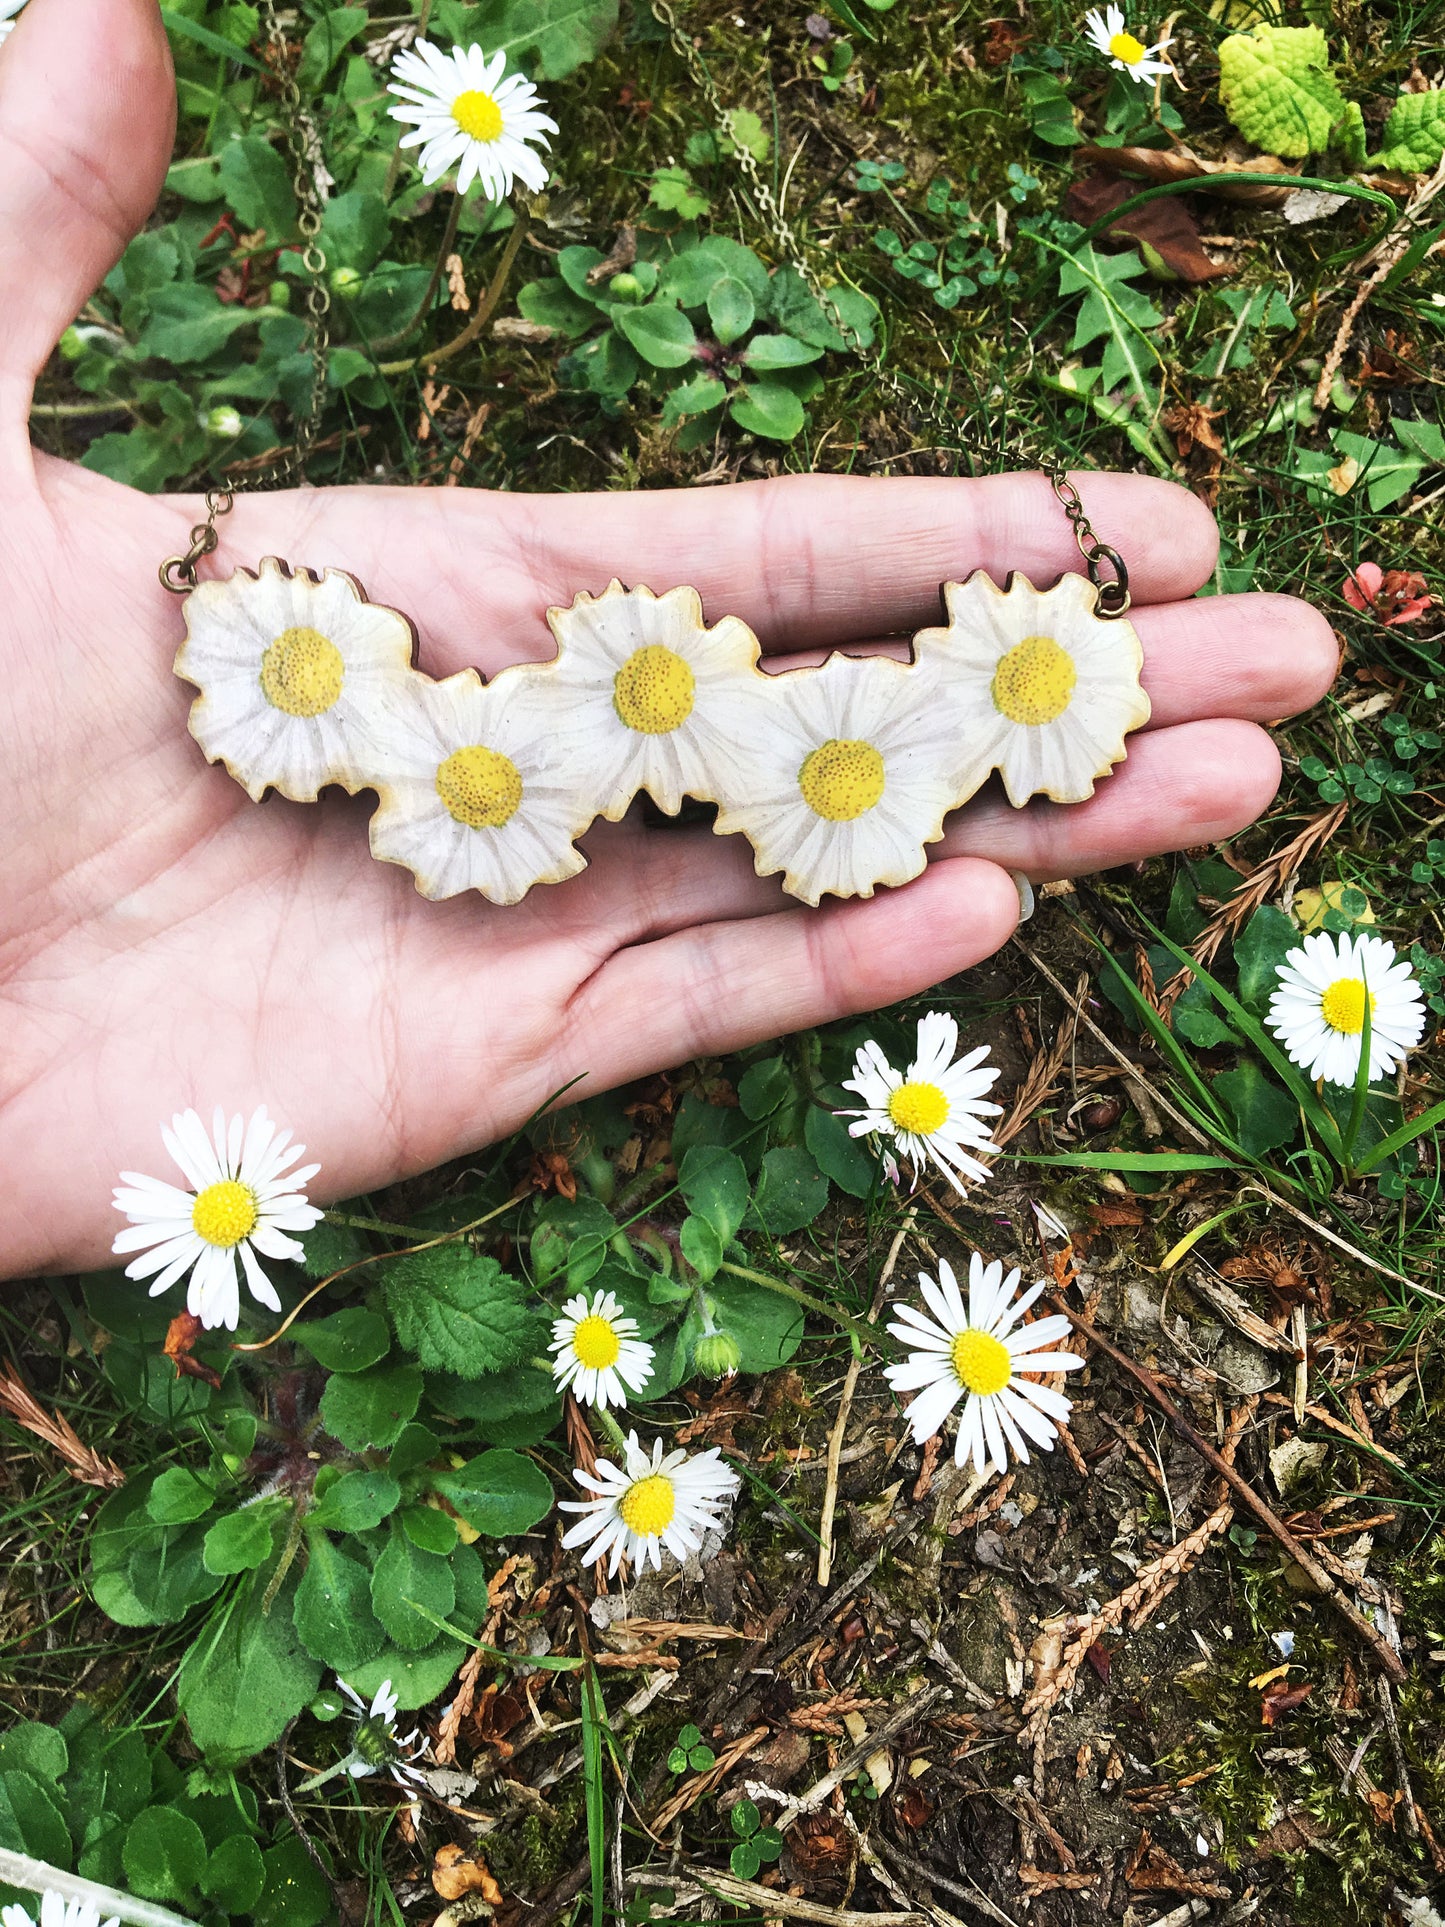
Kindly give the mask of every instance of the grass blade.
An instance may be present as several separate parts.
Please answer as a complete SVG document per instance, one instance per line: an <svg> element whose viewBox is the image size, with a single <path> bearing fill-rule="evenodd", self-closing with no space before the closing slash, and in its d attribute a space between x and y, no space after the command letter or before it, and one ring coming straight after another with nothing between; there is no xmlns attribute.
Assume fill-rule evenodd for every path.
<svg viewBox="0 0 1445 1927"><path fill-rule="evenodd" d="M1441 1102L1409 1121L1371 1147L1367 1156L1354 1171L1356 1176L1365 1175L1386 1159L1407 1146L1426 1132L1445 1122L1445 1102Z"/></svg>
<svg viewBox="0 0 1445 1927"><path fill-rule="evenodd" d="M603 1777L603 1733L605 1718L594 1670L589 1664L583 1671L581 1678L581 1730L586 1813L592 1894L592 1927L602 1927L604 1910L606 1835L606 1807Z"/></svg>

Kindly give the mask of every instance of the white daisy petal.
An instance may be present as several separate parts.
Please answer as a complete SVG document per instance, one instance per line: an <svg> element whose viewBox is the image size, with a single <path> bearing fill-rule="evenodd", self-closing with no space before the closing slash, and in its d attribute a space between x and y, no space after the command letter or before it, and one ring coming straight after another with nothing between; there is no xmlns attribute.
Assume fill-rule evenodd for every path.
<svg viewBox="0 0 1445 1927"><path fill-rule="evenodd" d="M557 1354L552 1370L559 1389L569 1388L581 1402L599 1407L625 1406L628 1392L640 1392L653 1374L654 1348L639 1339L637 1321L624 1313L613 1293L599 1290L590 1302L584 1293L572 1298L554 1323L549 1350Z"/></svg>
<svg viewBox="0 0 1445 1927"><path fill-rule="evenodd" d="M532 83L520 74L507 75L504 49L489 57L479 45L453 49L450 58L424 39L395 56L389 90L404 103L387 110L397 121L419 123L417 134L404 137L402 145L425 143L420 165L429 186L457 166L457 194L465 194L474 180L481 179L498 201L511 193L515 178L536 192L546 183L547 170L527 144L557 130Z"/></svg>
<svg viewBox="0 0 1445 1927"><path fill-rule="evenodd" d="M663 1457L662 1441L655 1441L651 1455L643 1450L634 1431L627 1440L625 1473L609 1466L605 1490L579 1472L576 1479L600 1494L592 1500L561 1502L561 1510L583 1515L563 1536L564 1547L584 1547L582 1562L591 1565L610 1553L609 1576L617 1571L624 1557L640 1570L650 1563L660 1572L664 1548L679 1560L696 1551L738 1490L740 1482L715 1447L690 1459L682 1450Z"/></svg>
<svg viewBox="0 0 1445 1927"><path fill-rule="evenodd" d="M894 1071L875 1040L866 1040L856 1053L852 1077L842 1085L862 1098L865 1109L839 1111L839 1117L857 1120L849 1126L852 1135L871 1135L885 1152L891 1149L912 1165L917 1180L931 1157L959 1192L965 1190L960 1174L981 1181L989 1175L988 1167L959 1148L963 1140L984 1151L997 1151L980 1119L1001 1109L982 1097L1000 1075L996 1067L981 1067L988 1051L983 1046L952 1065L947 1062L957 1042L957 1023L943 1012L929 1012L919 1022L914 1060L906 1074Z"/></svg>
<svg viewBox="0 0 1445 1927"><path fill-rule="evenodd" d="M1394 945L1384 939L1319 932L1306 936L1301 946L1288 954L1281 965L1265 1021L1290 1056L1312 1078L1347 1090L1354 1085L1361 1061L1366 998L1370 1003L1371 1039L1369 1076L1372 1080L1393 1071L1422 1039L1426 1018L1424 1001L1409 962L1398 959Z"/></svg>

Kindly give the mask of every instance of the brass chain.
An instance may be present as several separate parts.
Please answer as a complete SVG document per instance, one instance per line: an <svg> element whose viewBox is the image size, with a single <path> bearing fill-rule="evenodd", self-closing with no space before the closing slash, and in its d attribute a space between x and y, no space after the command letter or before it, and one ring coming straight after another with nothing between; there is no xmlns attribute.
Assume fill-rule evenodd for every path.
<svg viewBox="0 0 1445 1927"><path fill-rule="evenodd" d="M732 111L724 106L707 64L679 23L671 0L651 0L653 11L667 31L672 47L702 93L715 125L724 138L780 250L833 321L852 351L864 361L880 386L905 407L924 413L946 438L967 445L971 439L935 398L916 395L884 362L880 349L866 345L813 269L749 146L735 134ZM1044 455L1039 462L1070 522L1090 581L1098 592L1097 615L1109 619L1123 616L1130 608L1128 569L1118 550L1098 539L1066 467Z"/></svg>
<svg viewBox="0 0 1445 1927"><path fill-rule="evenodd" d="M292 442L270 466L248 480L255 489L275 488L301 476L318 433L326 396L331 297L326 278L326 258L320 242L325 206L316 174L321 158L319 135L302 105L297 63L291 59L274 0L261 0L272 65L280 85L286 137L293 165L293 186L297 203L302 265L310 280L307 295L307 328L313 364L312 385L305 412L294 419ZM218 547L217 520L232 510L241 479L233 472L205 493L206 520L193 528L187 553L169 558L159 568L160 583L174 594L186 594L196 587L198 563Z"/></svg>

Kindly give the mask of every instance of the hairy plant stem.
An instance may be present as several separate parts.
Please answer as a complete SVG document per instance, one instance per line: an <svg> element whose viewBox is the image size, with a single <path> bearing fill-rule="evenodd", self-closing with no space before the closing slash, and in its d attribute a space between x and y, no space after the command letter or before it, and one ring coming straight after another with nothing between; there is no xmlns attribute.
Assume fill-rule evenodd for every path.
<svg viewBox="0 0 1445 1927"><path fill-rule="evenodd" d="M395 362L379 364L376 372L387 377L408 373L420 366L431 370L462 352L475 341L490 321L500 301L516 259L530 228L525 205L518 212L499 265L485 296L479 303L477 312L458 336L438 349Z"/></svg>
<svg viewBox="0 0 1445 1927"><path fill-rule="evenodd" d="M720 1271L766 1288L788 1298L837 1324L847 1331L857 1346L862 1347L869 1336L868 1331L847 1313L798 1287L724 1260L719 1267Z"/></svg>
<svg viewBox="0 0 1445 1927"><path fill-rule="evenodd" d="M598 1405L589 1407L587 1414L589 1421L598 1427L623 1456L623 1463L625 1467L628 1440L620 1426L607 1408Z"/></svg>

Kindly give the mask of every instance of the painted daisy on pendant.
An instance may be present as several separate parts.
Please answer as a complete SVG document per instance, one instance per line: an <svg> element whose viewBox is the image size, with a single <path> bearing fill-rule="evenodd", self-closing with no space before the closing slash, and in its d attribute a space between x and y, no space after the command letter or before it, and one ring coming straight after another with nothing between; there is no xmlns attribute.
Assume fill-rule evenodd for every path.
<svg viewBox="0 0 1445 1927"><path fill-rule="evenodd" d="M476 180L490 199L499 202L510 194L516 181L534 193L546 186L548 171L532 144L549 147L548 135L559 131L556 123L541 110L544 104L535 87L519 74L508 74L505 51L488 56L480 46L458 47L446 53L423 38L396 56L388 89L403 103L388 110L392 118L413 126L401 139L401 147L421 147L418 164L428 187L457 169L456 193L463 196Z"/></svg>
<svg viewBox="0 0 1445 1927"><path fill-rule="evenodd" d="M1083 575L1066 574L1053 589L1040 591L1019 574L1010 575L1007 593L980 570L963 583L945 584L946 627L922 630L914 640L919 665L940 675L943 691L940 705L951 723L954 760L950 771L960 799L976 790L994 768L1000 771L1010 802L1018 808L1039 792L1060 803L1084 801L1094 793L1095 779L1125 757L1125 735L1148 721L1151 707L1139 681L1143 658L1137 634L1126 619L1101 620L1095 613L1095 591Z"/></svg>
<svg viewBox="0 0 1445 1927"><path fill-rule="evenodd" d="M593 1475L577 1468L574 1479L597 1496L583 1501L562 1501L559 1509L584 1515L562 1538L563 1547L585 1546L583 1565L592 1564L610 1553L608 1576L615 1575L625 1557L640 1571L649 1563L660 1572L664 1548L681 1562L700 1548L705 1533L719 1525L721 1516L741 1484L715 1447L693 1457L680 1449L665 1454L662 1440L655 1441L650 1454L642 1448L634 1430L626 1440L625 1469L599 1459Z"/></svg>
<svg viewBox="0 0 1445 1927"><path fill-rule="evenodd" d="M878 1043L870 1038L857 1052L852 1076L842 1087L861 1096L865 1109L838 1113L854 1120L848 1128L852 1136L871 1135L890 1142L897 1155L912 1164L915 1184L921 1180L931 1159L960 1193L964 1191L963 1177L985 1181L991 1172L972 1152L997 1152L982 1118L1001 1114L1002 1106L984 1099L1000 1074L997 1067L985 1065L987 1046L979 1046L954 1062L959 1035L956 1020L944 1012L929 1012L919 1021L915 1057L905 1073L892 1068Z"/></svg>
<svg viewBox="0 0 1445 1927"><path fill-rule="evenodd" d="M625 1314L612 1292L599 1290L590 1302L584 1292L567 1302L554 1324L550 1350L557 1354L552 1370L559 1389L570 1389L580 1402L601 1408L626 1406L628 1391L640 1392L652 1376L654 1348L638 1338L638 1322Z"/></svg>
<svg viewBox="0 0 1445 1927"><path fill-rule="evenodd" d="M0 1910L0 1922L5 1927L119 1927L118 1916L112 1916L103 1923L96 1901L67 1897L57 1890L47 1889L41 1896L39 1919L38 1923L25 1906L13 1902ZM0 39L5 30L0 27Z"/></svg>
<svg viewBox="0 0 1445 1927"><path fill-rule="evenodd" d="M1116 68L1142 83L1170 74L1172 69L1169 63L1155 58L1171 44L1169 36L1148 47L1126 29L1125 14L1121 8L1111 5L1102 12L1095 10L1088 13L1085 20L1085 29L1094 46Z"/></svg>
<svg viewBox="0 0 1445 1927"><path fill-rule="evenodd" d="M970 1258L967 1306L950 1265L940 1261L938 1283L920 1273L920 1288L931 1316L905 1303L894 1306L898 1318L887 1329L903 1343L915 1347L905 1361L884 1369L895 1392L918 1392L905 1413L915 1441L921 1444L936 1435L961 1400L965 1402L954 1451L960 1467L971 1457L978 1476L1007 1471L1009 1450L1023 1463L1029 1462L1028 1442L1050 1451L1056 1438L1054 1421L1067 1422L1071 1401L1025 1374L1049 1374L1081 1368L1084 1361L1072 1352L1046 1349L1071 1330L1067 1318L1055 1314L1020 1328L1020 1319L1046 1287L1040 1282L1015 1299L1021 1273L1016 1268L1005 1275L1000 1261L986 1264L976 1252Z"/></svg>
<svg viewBox="0 0 1445 1927"><path fill-rule="evenodd" d="M253 1298L274 1312L282 1310L280 1300L257 1258L301 1261L304 1247L287 1233L310 1230L324 1213L307 1202L303 1187L320 1171L320 1164L297 1165L305 1150L258 1108L248 1121L239 1114L228 1119L218 1106L210 1136L194 1109L178 1115L160 1135L189 1189L136 1172L123 1172L112 1202L131 1222L116 1236L112 1249L117 1254L140 1252L125 1268L127 1278L153 1278L148 1295L158 1297L188 1272L187 1309L207 1329L236 1329L239 1315L238 1260Z"/></svg>
<svg viewBox="0 0 1445 1927"><path fill-rule="evenodd" d="M12 31L15 24L15 18L26 3L26 0L0 0L0 44L2 44Z"/></svg>
<svg viewBox="0 0 1445 1927"><path fill-rule="evenodd" d="M203 690L191 707L190 728L209 760L221 762L256 802L270 786L297 803L315 801L321 788L335 784L353 792L375 784L383 742L381 726L390 692L410 675L414 634L405 616L367 600L351 576L329 569L319 578L302 569L294 574L275 558L265 558L256 576L243 568L227 579L203 582L186 597L187 638L175 658L176 673Z"/></svg>
<svg viewBox="0 0 1445 1927"><path fill-rule="evenodd" d="M1410 963L1398 957L1394 945L1383 939L1359 934L1336 936L1322 932L1308 936L1283 961L1265 1022L1292 1058L1311 1077L1342 1088L1353 1087L1360 1067L1367 997L1371 1024L1369 1075L1371 1080L1393 1070L1420 1041L1425 1027L1425 1006Z"/></svg>

